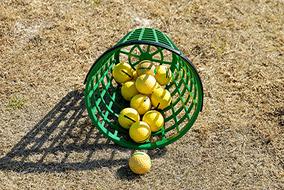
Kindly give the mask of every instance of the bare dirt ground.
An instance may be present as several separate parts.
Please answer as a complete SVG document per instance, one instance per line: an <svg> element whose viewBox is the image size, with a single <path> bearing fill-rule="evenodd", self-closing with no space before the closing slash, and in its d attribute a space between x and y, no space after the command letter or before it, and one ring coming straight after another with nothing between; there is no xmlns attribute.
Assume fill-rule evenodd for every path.
<svg viewBox="0 0 284 190"><path fill-rule="evenodd" d="M218 0L214 1L200 0L173 0L150 1L140 0L127 1L123 0L61 0L0 0L0 125L0 189L167 189L284 189L284 16L284 0ZM162 149L149 152L153 160L153 168L149 174L142 176L135 176L127 169L127 160L131 151L116 146L99 135L95 127L90 124L83 102L82 88L84 78L95 59L108 48L113 45L131 29L144 26L154 27L164 31L193 62L199 70L204 83L205 95L204 110L191 130L181 140Z"/></svg>

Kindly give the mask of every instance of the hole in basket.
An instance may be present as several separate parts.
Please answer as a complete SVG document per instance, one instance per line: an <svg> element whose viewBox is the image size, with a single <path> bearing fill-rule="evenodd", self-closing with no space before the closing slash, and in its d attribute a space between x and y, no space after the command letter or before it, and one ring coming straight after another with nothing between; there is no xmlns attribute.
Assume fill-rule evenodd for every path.
<svg viewBox="0 0 284 190"><path fill-rule="evenodd" d="M192 117L196 109L197 108L195 103L193 102L191 103L192 107L189 113L190 117ZM194 100L193 99L193 101L194 101Z"/></svg>
<svg viewBox="0 0 284 190"><path fill-rule="evenodd" d="M126 52L130 52L132 47L134 46L132 44L131 46L127 46L120 49L121 51Z"/></svg>
<svg viewBox="0 0 284 190"><path fill-rule="evenodd" d="M171 130L166 132L165 137L167 138L171 138L175 136L176 134L177 136L177 133L175 129L173 129Z"/></svg>
<svg viewBox="0 0 284 190"><path fill-rule="evenodd" d="M97 80L96 77L94 77L93 82L91 84L91 89L93 89L95 84L96 84Z"/></svg>
<svg viewBox="0 0 284 190"><path fill-rule="evenodd" d="M140 56L142 52L142 50L140 46L138 45L132 45L134 46L129 46L131 47L129 53L133 55L137 55Z"/></svg>
<svg viewBox="0 0 284 190"><path fill-rule="evenodd" d="M107 123L105 121L103 127L107 129L107 133L115 134L115 130L116 131L114 127L111 126Z"/></svg>
<svg viewBox="0 0 284 190"><path fill-rule="evenodd" d="M158 62L153 62L152 60L153 65L157 68L158 65L159 67L160 63Z"/></svg>
<svg viewBox="0 0 284 190"><path fill-rule="evenodd" d="M134 141L130 138L129 134L129 130L123 128L119 126L120 127L122 131L118 132L117 136L122 139L129 142L133 142Z"/></svg>
<svg viewBox="0 0 284 190"><path fill-rule="evenodd" d="M107 103L104 103L108 100L103 100L105 101L101 101L99 105L98 104L99 109L97 114L96 115L99 121L100 121L100 125L105 128L111 133L114 133L115 131L115 126L114 128L116 121L116 116L108 109L112 109L112 106L108 105L106 106Z"/></svg>
<svg viewBox="0 0 284 190"><path fill-rule="evenodd" d="M173 80L177 81L181 79L180 78L183 76L183 71L181 70L175 69L173 73Z"/></svg>
<svg viewBox="0 0 284 190"><path fill-rule="evenodd" d="M140 47L143 53L151 51L150 50L150 46L148 45L140 45Z"/></svg>
<svg viewBox="0 0 284 190"><path fill-rule="evenodd" d="M92 94L92 95L89 99L91 106L93 109L97 110L95 107L96 101L99 97L99 96L95 90Z"/></svg>
<svg viewBox="0 0 284 190"><path fill-rule="evenodd" d="M177 92L177 91L173 93L171 93L172 99L172 105L175 107L178 101L179 103L180 99L180 96Z"/></svg>
<svg viewBox="0 0 284 190"><path fill-rule="evenodd" d="M160 136L156 135L158 136L151 136L150 138L150 142L153 143L161 140L163 138L159 135Z"/></svg>
<svg viewBox="0 0 284 190"><path fill-rule="evenodd" d="M142 52L141 51L139 47L135 47L131 53L135 55L136 55L140 56Z"/></svg>
<svg viewBox="0 0 284 190"><path fill-rule="evenodd" d="M101 71L100 69L97 73L95 79L96 77L96 81L97 83L100 79L102 75L100 71Z"/></svg>
<svg viewBox="0 0 284 190"><path fill-rule="evenodd" d="M112 89L117 88L118 88L118 83L114 80L113 75L110 80L111 82L111 87Z"/></svg>
<svg viewBox="0 0 284 190"><path fill-rule="evenodd" d="M134 67L139 61L139 59L135 57L132 56L130 59L130 65L131 63Z"/></svg>
<svg viewBox="0 0 284 190"><path fill-rule="evenodd" d="M127 62L128 58L128 55L121 53L119 55L119 62Z"/></svg>
<svg viewBox="0 0 284 190"><path fill-rule="evenodd" d="M188 120L187 114L184 107L182 102L179 102L177 107L182 108L182 110L178 113L176 117L178 122L178 129L180 130L187 124Z"/></svg>
<svg viewBox="0 0 284 190"><path fill-rule="evenodd" d="M186 93L184 95L184 99L186 104L189 105L192 103L193 97L193 93L192 93L194 89L190 89L193 90L191 92L189 91L190 87L191 86L187 86L186 89Z"/></svg>
<svg viewBox="0 0 284 190"><path fill-rule="evenodd" d="M181 61L179 61L180 58L176 58L179 60L175 63L175 66L179 71L184 70L182 71L186 73L186 65Z"/></svg>
<svg viewBox="0 0 284 190"><path fill-rule="evenodd" d="M96 118L98 124L102 124L100 123L104 120L103 119L100 113L98 112L95 114Z"/></svg>
<svg viewBox="0 0 284 190"><path fill-rule="evenodd" d="M190 98L189 102L192 103L194 99L194 96L196 96L195 93L196 93L196 89L194 85L192 85L192 88L190 94L189 92Z"/></svg>
<svg viewBox="0 0 284 190"><path fill-rule="evenodd" d="M186 113L185 108L185 107L182 101L180 101L180 103L179 101L176 107L176 108L179 112L177 114L177 118L178 122L182 117L184 117Z"/></svg>
<svg viewBox="0 0 284 190"><path fill-rule="evenodd" d="M171 93L172 96L175 89L175 85L171 82L171 83L167 85L166 89Z"/></svg>
<svg viewBox="0 0 284 190"><path fill-rule="evenodd" d="M119 126L118 120L116 116L111 113L109 113L109 116L108 114L107 118L109 122L106 126L111 132L112 133L117 135L117 136L124 131L122 127Z"/></svg>
<svg viewBox="0 0 284 190"><path fill-rule="evenodd" d="M153 55L152 60L153 58L153 61L161 63L162 59L161 53L156 53L158 54Z"/></svg>
<svg viewBox="0 0 284 190"><path fill-rule="evenodd" d="M179 88L181 95L181 97L185 98L187 92L185 83L183 82L185 81L182 81Z"/></svg>
<svg viewBox="0 0 284 190"><path fill-rule="evenodd" d="M112 57L108 62L108 64L106 66L106 70L110 70L110 68L111 68L116 64L116 60Z"/></svg>
<svg viewBox="0 0 284 190"><path fill-rule="evenodd" d="M165 129L167 129L173 126L174 124L175 126L175 122L173 118L171 119L170 120L165 122L164 127L165 125Z"/></svg>
<svg viewBox="0 0 284 190"><path fill-rule="evenodd" d="M128 102L125 100L123 98L120 92L120 88L108 88L107 91L103 97L103 101L105 105L104 104L105 108L103 109L108 109L108 107L114 113L111 113L115 116L114 114L116 114L118 115L122 109L128 106Z"/></svg>
<svg viewBox="0 0 284 190"><path fill-rule="evenodd" d="M182 101L181 99L185 97L186 95L186 90L185 83L183 79L179 80L173 83L175 84L173 85L175 89L174 92L171 93L174 98L175 99L179 99L177 100ZM185 102L184 100L183 102Z"/></svg>
<svg viewBox="0 0 284 190"><path fill-rule="evenodd" d="M163 61L171 63L172 61L172 52L169 51L164 49L163 52L163 57L164 55Z"/></svg>
<svg viewBox="0 0 284 190"><path fill-rule="evenodd" d="M173 114L171 109L166 109L166 111L162 110L164 111L161 112L166 121L167 121L166 117L167 119L169 117Z"/></svg>
<svg viewBox="0 0 284 190"><path fill-rule="evenodd" d="M110 76L104 76L103 81L102 79L101 84L102 86L100 87L105 88L109 85L110 81L109 82L108 77L112 77ZM107 73L107 75L108 75L108 74Z"/></svg>
<svg viewBox="0 0 284 190"><path fill-rule="evenodd" d="M150 49L149 53L152 54L158 51L158 48L155 46L150 46Z"/></svg>

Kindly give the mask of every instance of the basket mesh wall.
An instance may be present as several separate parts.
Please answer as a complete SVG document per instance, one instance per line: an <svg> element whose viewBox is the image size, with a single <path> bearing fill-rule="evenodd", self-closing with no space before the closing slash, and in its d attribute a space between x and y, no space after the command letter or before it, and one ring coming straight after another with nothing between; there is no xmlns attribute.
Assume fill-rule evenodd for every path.
<svg viewBox="0 0 284 190"><path fill-rule="evenodd" d="M131 32L121 39L117 45L112 49L108 51L99 58L89 72L86 79L85 99L88 112L93 123L104 135L112 140L116 143L123 146L134 149L150 149L164 146L177 140L187 132L193 124L202 108L203 94L201 81L194 67L185 59L173 50L179 51L169 38L160 31L146 28L147 29L138 29ZM173 98L172 104L161 112L164 116L165 120L165 125L161 130L152 134L152 138L144 144L138 144L132 141L128 135L128 131L119 126L117 118L121 110L126 107L129 107L129 103L122 98L118 84L114 80L111 74L112 69L115 64L121 61L128 61L134 69L140 61L145 59L153 61L156 65L163 64L168 64L173 74L173 80L166 87L170 92ZM142 43L128 43L138 41ZM163 48L158 44L164 44ZM170 48L164 48L165 45Z"/></svg>

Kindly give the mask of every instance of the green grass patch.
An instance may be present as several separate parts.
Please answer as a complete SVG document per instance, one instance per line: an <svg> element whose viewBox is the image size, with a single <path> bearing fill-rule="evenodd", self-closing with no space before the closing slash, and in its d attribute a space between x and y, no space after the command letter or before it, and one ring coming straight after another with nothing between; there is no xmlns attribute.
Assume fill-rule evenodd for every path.
<svg viewBox="0 0 284 190"><path fill-rule="evenodd" d="M17 96L12 96L9 100L7 105L6 107L13 110L20 109L21 109L25 106L26 100L25 98Z"/></svg>

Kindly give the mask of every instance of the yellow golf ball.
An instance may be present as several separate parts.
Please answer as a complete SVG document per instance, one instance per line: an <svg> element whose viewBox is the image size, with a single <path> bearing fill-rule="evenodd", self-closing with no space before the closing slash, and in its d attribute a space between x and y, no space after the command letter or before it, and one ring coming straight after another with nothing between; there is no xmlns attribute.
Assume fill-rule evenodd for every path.
<svg viewBox="0 0 284 190"><path fill-rule="evenodd" d="M140 120L140 116L138 112L135 109L131 108L124 108L120 113L118 119L119 124L124 128L129 129L132 124Z"/></svg>
<svg viewBox="0 0 284 190"><path fill-rule="evenodd" d="M128 164L131 171L137 174L144 174L150 171L151 167L151 161L150 157L146 153L142 152L139 151L132 154L129 160Z"/></svg>
<svg viewBox="0 0 284 190"><path fill-rule="evenodd" d="M154 75L155 66L152 62L148 60L143 60L145 61L142 61L138 64L136 69L138 77L139 76L143 74L148 74L154 76L155 74Z"/></svg>
<svg viewBox="0 0 284 190"><path fill-rule="evenodd" d="M170 93L167 89L159 88L155 88L151 96L151 100L152 104L155 108L156 109L164 109L168 106L169 106L172 100L172 98Z"/></svg>
<svg viewBox="0 0 284 190"><path fill-rule="evenodd" d="M137 78L135 84L136 88L140 93L148 95L152 93L156 85L156 81L155 77L151 76L153 75L145 74L143 74Z"/></svg>
<svg viewBox="0 0 284 190"><path fill-rule="evenodd" d="M147 112L146 112L143 117L142 120L143 121L147 123L150 127L152 132L155 132L160 130L164 124L164 118L161 113L155 110L151 110Z"/></svg>
<svg viewBox="0 0 284 190"><path fill-rule="evenodd" d="M151 109L151 101L149 97L145 95L141 94L137 94L139 95L135 95L131 100L130 103L130 107L131 107L137 110L140 115L142 115Z"/></svg>
<svg viewBox="0 0 284 190"><path fill-rule="evenodd" d="M121 88L121 93L124 99L128 101L130 101L132 97L138 94L139 94L139 93L136 88L135 83L134 81L128 81L124 83Z"/></svg>
<svg viewBox="0 0 284 190"><path fill-rule="evenodd" d="M137 143L143 143L150 138L151 132L151 130L149 126L146 122L140 121L139 121L132 124L129 130L129 134L132 140L136 142Z"/></svg>
<svg viewBox="0 0 284 190"><path fill-rule="evenodd" d="M132 80L133 76L133 71L134 71L130 65L124 62L120 62L122 63L119 63L113 67L112 74L116 82L117 81L119 83L123 83L128 81L131 80Z"/></svg>
<svg viewBox="0 0 284 190"><path fill-rule="evenodd" d="M172 73L171 72L169 68L165 65L159 65L156 70L155 79L156 77L157 82L161 85L167 85L171 80Z"/></svg>

